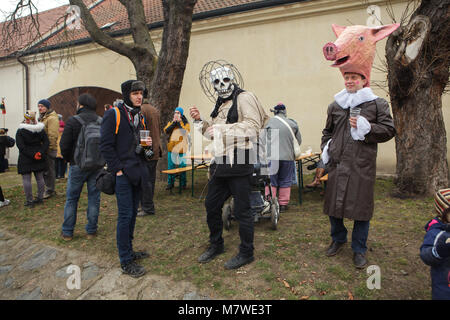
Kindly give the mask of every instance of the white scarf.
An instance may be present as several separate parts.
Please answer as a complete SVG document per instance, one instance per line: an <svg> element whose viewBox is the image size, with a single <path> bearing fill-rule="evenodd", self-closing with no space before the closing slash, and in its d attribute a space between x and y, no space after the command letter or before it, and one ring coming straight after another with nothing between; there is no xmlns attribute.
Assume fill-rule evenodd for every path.
<svg viewBox="0 0 450 320"><path fill-rule="evenodd" d="M350 93L345 89L335 95L334 97L339 106L344 109L353 108L363 103L367 102L372 101L378 98L373 92L370 87L366 87L357 91L356 93Z"/></svg>

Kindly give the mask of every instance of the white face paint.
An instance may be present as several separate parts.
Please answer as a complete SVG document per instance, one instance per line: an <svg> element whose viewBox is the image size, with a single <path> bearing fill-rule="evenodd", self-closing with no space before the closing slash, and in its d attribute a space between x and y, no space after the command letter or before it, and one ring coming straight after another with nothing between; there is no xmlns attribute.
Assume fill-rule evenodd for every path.
<svg viewBox="0 0 450 320"><path fill-rule="evenodd" d="M221 98L228 98L232 94L234 87L233 81L234 77L233 73L230 68L226 67L220 67L211 71L210 76L210 80L213 85L215 90Z"/></svg>

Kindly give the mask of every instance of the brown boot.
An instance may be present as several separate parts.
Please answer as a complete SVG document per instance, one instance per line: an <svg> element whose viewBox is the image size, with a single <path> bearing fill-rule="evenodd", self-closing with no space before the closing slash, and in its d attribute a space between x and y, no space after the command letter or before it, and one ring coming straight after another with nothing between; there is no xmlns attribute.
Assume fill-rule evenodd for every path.
<svg viewBox="0 0 450 320"><path fill-rule="evenodd" d="M321 185L322 183L320 180L320 178L324 175L325 171L325 169L323 168L317 168L316 170L316 174L314 179L312 182L312 183L306 185L307 188L315 188Z"/></svg>

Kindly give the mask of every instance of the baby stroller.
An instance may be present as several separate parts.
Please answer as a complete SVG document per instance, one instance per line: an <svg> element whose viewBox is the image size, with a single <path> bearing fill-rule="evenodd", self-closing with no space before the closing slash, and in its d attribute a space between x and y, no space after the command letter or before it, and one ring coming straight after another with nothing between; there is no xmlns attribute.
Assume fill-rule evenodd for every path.
<svg viewBox="0 0 450 320"><path fill-rule="evenodd" d="M272 189L270 185L270 177L267 164L255 164L254 167L252 186L252 192L250 201L251 203L251 210L254 216L255 223L262 219L270 219L272 229L276 231L280 213L279 204L277 198L272 196ZM229 230L231 226L231 222L234 218L233 214L234 206L233 198L231 197L224 205L222 209L222 215L223 225L226 230ZM266 187L268 187L269 192L267 196L265 194Z"/></svg>

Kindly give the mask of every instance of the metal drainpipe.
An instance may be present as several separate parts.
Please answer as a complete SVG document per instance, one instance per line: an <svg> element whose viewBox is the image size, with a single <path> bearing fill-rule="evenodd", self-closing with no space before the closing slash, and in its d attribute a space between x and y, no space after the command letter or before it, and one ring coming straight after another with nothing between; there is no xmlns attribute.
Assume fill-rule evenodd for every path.
<svg viewBox="0 0 450 320"><path fill-rule="evenodd" d="M24 67L25 71L25 86L26 98L25 96L26 111L30 110L29 103L29 68L27 64L20 58L23 58L19 56L18 58L17 56L17 61Z"/></svg>

